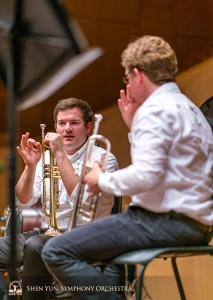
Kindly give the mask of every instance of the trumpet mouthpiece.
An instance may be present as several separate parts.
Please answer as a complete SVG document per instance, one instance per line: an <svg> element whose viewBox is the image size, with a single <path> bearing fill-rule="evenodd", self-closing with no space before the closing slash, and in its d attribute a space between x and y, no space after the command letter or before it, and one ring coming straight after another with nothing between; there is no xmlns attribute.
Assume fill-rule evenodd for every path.
<svg viewBox="0 0 213 300"><path fill-rule="evenodd" d="M97 118L100 122L103 118L104 117L100 114L95 114L94 116L96 120Z"/></svg>
<svg viewBox="0 0 213 300"><path fill-rule="evenodd" d="M43 131L46 127L46 124L40 124L40 127Z"/></svg>

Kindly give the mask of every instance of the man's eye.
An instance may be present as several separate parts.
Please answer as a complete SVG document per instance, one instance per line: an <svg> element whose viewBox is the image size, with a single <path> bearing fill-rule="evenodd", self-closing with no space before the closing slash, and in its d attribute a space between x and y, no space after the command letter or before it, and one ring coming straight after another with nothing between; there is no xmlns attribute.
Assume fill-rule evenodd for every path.
<svg viewBox="0 0 213 300"><path fill-rule="evenodd" d="M74 121L75 122L71 122L71 125L78 125L78 122Z"/></svg>

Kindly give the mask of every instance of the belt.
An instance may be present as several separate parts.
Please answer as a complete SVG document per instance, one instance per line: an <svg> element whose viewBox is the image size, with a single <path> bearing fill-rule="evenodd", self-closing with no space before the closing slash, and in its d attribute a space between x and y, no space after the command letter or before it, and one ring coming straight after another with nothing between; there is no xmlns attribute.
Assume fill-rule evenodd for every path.
<svg viewBox="0 0 213 300"><path fill-rule="evenodd" d="M205 233L208 233L212 231L213 230L213 226L209 226L201 223L187 216L180 213L177 213L173 211L171 211L167 213L158 213L152 212L143 208L135 206L130 206L130 209L135 211L139 211L143 212L157 216L163 216L170 219L174 219L179 220L191 226L192 227L197 229Z"/></svg>
<svg viewBox="0 0 213 300"><path fill-rule="evenodd" d="M201 223L187 216L180 213L177 213L173 211L170 212L165 214L171 215L169 216L173 219L176 219L188 224L194 228L195 228L205 233L208 233L212 231L213 230L213 226L209 226Z"/></svg>

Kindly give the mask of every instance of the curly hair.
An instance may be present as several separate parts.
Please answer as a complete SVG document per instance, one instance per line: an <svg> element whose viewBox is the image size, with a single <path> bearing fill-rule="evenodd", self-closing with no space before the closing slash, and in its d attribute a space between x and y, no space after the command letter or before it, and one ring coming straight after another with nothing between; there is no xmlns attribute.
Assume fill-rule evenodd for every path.
<svg viewBox="0 0 213 300"><path fill-rule="evenodd" d="M127 47L123 52L121 56L121 65L131 71L136 68L140 71L144 72L152 82L160 85L167 82L175 81L176 75L178 71L176 54L169 44L164 40L160 37L156 36L151 36L147 35L130 42Z"/></svg>

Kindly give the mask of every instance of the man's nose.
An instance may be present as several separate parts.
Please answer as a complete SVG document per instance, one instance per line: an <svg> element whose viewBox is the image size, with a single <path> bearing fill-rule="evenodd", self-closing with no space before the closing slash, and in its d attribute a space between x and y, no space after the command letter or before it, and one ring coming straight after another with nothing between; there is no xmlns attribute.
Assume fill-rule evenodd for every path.
<svg viewBox="0 0 213 300"><path fill-rule="evenodd" d="M72 126L68 121L65 126L65 130L67 130L72 131Z"/></svg>

